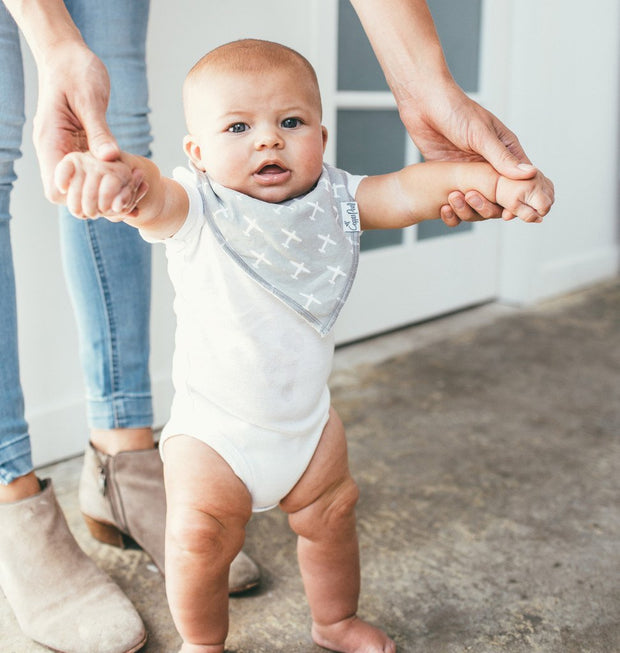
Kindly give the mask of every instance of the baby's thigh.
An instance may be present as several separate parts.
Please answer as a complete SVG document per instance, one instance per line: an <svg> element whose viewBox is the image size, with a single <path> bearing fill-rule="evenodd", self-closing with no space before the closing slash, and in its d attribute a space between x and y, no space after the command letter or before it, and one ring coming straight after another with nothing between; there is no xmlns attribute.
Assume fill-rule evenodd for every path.
<svg viewBox="0 0 620 653"><path fill-rule="evenodd" d="M209 514L223 523L230 522L247 523L251 515L251 498L247 489L226 461L210 446L198 439L187 435L175 435L167 438L163 446L164 474L167 504L168 518L175 514L196 512Z"/></svg>
<svg viewBox="0 0 620 653"><path fill-rule="evenodd" d="M320 441L308 466L300 480L286 497L281 501L280 506L286 513L295 513L313 505L317 505L337 499L343 494L351 498L354 504L357 497L357 488L352 478L349 470L347 448L344 426L333 406L330 410L329 419L323 431Z"/></svg>

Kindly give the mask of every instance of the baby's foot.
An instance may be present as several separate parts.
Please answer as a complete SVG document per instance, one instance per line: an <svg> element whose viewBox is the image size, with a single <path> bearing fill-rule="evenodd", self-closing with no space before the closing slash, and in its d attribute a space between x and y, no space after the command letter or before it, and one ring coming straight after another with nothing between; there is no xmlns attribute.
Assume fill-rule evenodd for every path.
<svg viewBox="0 0 620 653"><path fill-rule="evenodd" d="M381 630L361 620L356 615L336 623L324 627L313 623L312 634L314 642L320 646L341 653L396 653L396 644Z"/></svg>

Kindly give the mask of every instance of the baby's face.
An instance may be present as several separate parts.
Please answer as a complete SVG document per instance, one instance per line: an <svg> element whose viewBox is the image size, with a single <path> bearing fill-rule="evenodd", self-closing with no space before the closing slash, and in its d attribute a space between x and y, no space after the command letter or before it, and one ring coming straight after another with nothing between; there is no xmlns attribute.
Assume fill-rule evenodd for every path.
<svg viewBox="0 0 620 653"><path fill-rule="evenodd" d="M260 74L208 72L208 83L192 94L193 106L188 109L188 122L192 133L185 140L186 151L199 169L205 170L212 179L222 185L267 202L280 202L300 195L311 189L320 176L327 133L321 122L320 108L317 90L294 69L285 67Z"/></svg>

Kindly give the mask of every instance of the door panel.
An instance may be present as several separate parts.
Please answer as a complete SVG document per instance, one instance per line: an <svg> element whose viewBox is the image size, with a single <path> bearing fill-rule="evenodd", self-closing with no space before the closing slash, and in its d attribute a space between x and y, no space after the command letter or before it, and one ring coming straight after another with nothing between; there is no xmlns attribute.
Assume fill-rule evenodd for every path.
<svg viewBox="0 0 620 653"><path fill-rule="evenodd" d="M345 342L388 330L491 299L496 295L496 272L498 265L498 232L496 223L464 224L450 230L439 220L402 230L367 232L362 235L362 251L358 275L352 293L337 325L337 342ZM331 122L332 140L327 156L338 166L356 174L382 174L422 160L400 121L394 100L355 13L348 0L331 0L324 15L327 22L325 33L337 35L337 43L323 50L321 70L327 122ZM479 102L483 103L485 86L481 55L484 32L484 3L480 0L430 0L429 4L441 39L449 66L458 83ZM328 74L330 64L336 74Z"/></svg>

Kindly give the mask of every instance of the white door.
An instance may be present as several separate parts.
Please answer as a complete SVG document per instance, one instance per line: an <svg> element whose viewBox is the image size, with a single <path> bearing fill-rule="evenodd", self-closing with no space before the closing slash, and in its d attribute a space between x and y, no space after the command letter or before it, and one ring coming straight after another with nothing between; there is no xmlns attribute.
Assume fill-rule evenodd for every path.
<svg viewBox="0 0 620 653"><path fill-rule="evenodd" d="M340 344L493 299L496 295L499 246L499 223L462 224L453 230L435 221L397 231L369 232L362 235L362 252L358 276L349 300L338 323L337 339ZM399 119L395 103L349 0L320 0L322 40L318 66L324 101L324 121L331 133L326 159L353 173L381 174L421 160ZM507 23L506 2L494 0L494 6L482 0L428 0L453 75L462 88L475 100L497 112L503 91L494 44L500 47L502 35L498 27Z"/></svg>

